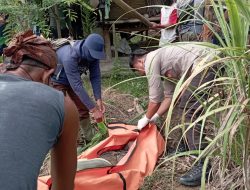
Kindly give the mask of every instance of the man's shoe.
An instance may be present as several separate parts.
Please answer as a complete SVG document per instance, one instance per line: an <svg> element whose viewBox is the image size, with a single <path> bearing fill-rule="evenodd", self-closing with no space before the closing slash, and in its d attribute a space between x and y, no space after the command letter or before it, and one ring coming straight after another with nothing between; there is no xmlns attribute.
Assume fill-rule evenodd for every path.
<svg viewBox="0 0 250 190"><path fill-rule="evenodd" d="M190 171L189 171L179 179L179 183L186 186L197 186L201 185L202 172L203 166L203 162L200 162L198 163L192 167ZM210 169L211 171L211 167L208 163L208 165L206 169L206 173L205 178L206 176L206 182L207 180L209 175Z"/></svg>

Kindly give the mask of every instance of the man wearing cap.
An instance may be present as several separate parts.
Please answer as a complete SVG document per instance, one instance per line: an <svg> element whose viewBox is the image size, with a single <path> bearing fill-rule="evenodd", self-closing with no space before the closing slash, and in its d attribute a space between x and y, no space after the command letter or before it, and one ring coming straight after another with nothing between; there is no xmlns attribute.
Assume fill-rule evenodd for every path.
<svg viewBox="0 0 250 190"><path fill-rule="evenodd" d="M32 190L37 189L37 180L40 169L48 151L52 148L51 153L51 166L52 190L73 190L77 156L76 149L77 135L79 127L79 122L77 109L70 98L62 93L48 86L49 82L50 76L55 70L57 62L57 56L50 42L40 37L34 36L31 30L17 36L13 42L8 47L4 49L4 55L10 58L10 63L4 65L5 68L0 76L0 90L1 96L0 103L1 107L0 112L0 173L1 189L15 190L19 189Z"/></svg>
<svg viewBox="0 0 250 190"><path fill-rule="evenodd" d="M103 59L105 58L104 47L104 39L98 34L93 33L89 35L85 40L80 40L74 41L73 45L71 44L65 45L57 50L58 62L56 71L52 79L52 86L57 89L68 93L76 105L78 109L80 117L80 125L83 131L84 135L86 141L90 141L93 136L93 131L90 127L89 123L89 112L92 113L95 120L98 121L102 120L104 111L104 107L102 102L101 91L101 76L99 64L99 60ZM94 97L96 101L96 104L92 101L83 85L81 77L82 74L87 74L87 71L89 71L89 76L93 91Z"/></svg>

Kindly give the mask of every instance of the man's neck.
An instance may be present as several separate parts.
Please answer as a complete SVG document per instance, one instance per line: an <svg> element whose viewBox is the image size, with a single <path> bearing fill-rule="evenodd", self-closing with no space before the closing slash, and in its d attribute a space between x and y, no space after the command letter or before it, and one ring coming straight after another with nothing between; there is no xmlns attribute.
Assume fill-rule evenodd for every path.
<svg viewBox="0 0 250 190"><path fill-rule="evenodd" d="M9 74L10 74L18 76L29 80L33 81L33 79L29 73L24 68L20 67L15 70L11 71L7 71L4 73Z"/></svg>

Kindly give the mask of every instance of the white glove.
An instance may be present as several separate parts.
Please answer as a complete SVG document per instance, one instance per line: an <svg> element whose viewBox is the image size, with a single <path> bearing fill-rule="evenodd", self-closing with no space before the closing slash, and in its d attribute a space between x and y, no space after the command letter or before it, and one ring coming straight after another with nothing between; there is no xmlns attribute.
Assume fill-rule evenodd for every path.
<svg viewBox="0 0 250 190"><path fill-rule="evenodd" d="M155 113L151 119L150 118L150 122L156 122L159 117L160 119L160 117L158 113Z"/></svg>
<svg viewBox="0 0 250 190"><path fill-rule="evenodd" d="M145 116L139 120L137 126L138 130L141 130L143 128L149 123L150 119L147 118L145 114Z"/></svg>

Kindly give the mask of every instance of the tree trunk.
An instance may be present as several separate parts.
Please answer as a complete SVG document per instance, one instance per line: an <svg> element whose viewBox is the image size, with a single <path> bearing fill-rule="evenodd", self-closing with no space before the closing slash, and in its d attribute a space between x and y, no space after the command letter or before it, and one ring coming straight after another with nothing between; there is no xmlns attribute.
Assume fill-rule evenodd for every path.
<svg viewBox="0 0 250 190"><path fill-rule="evenodd" d="M61 30L60 13L59 15L58 5L54 5L54 11L52 11L52 12L55 17L57 32L57 36L58 38L62 38Z"/></svg>

